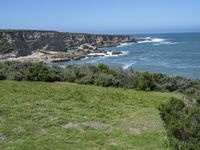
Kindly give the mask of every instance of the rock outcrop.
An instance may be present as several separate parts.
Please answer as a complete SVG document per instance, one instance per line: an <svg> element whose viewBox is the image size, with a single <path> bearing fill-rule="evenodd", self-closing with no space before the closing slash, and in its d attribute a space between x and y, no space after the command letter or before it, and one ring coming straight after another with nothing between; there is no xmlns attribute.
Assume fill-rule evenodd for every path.
<svg viewBox="0 0 200 150"><path fill-rule="evenodd" d="M25 30L0 30L0 54L11 53L15 53L17 57L22 56L26 56L31 54L36 51L40 50L51 51L62 52L66 52L69 50L77 49L81 50L90 49L88 50L94 49L94 50L100 47L116 46L120 44L121 43L130 42L134 42L136 41L133 37L124 35L97 35L93 34L75 33L68 33L52 31L47 31Z"/></svg>

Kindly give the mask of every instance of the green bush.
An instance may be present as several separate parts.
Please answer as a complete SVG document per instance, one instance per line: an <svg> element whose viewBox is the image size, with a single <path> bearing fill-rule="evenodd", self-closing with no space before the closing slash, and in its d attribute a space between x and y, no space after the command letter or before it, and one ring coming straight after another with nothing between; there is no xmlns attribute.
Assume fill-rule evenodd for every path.
<svg viewBox="0 0 200 150"><path fill-rule="evenodd" d="M76 83L83 84L93 84L94 82L94 76L91 72L91 74L88 74L80 79L81 80L76 80Z"/></svg>
<svg viewBox="0 0 200 150"><path fill-rule="evenodd" d="M25 73L25 71L27 67L28 66L31 64L27 63L23 63L12 61L14 62L6 62L0 65L0 69L1 67L4 71L5 76L6 74L6 79L11 80L15 80L19 81L22 80L26 80Z"/></svg>
<svg viewBox="0 0 200 150"><path fill-rule="evenodd" d="M31 65L27 68L26 74L27 80L34 81L45 81L52 82L57 80L57 81L59 80L56 75L56 72L51 68L46 65L47 64L41 63L35 63Z"/></svg>
<svg viewBox="0 0 200 150"><path fill-rule="evenodd" d="M112 75L110 75L103 73L99 73L97 74L96 75L94 80L94 84L98 86L108 87L109 86L118 86L119 85L119 81Z"/></svg>
<svg viewBox="0 0 200 150"><path fill-rule="evenodd" d="M100 64L99 63L98 68L101 72L105 73L109 72L109 68L108 65L104 64Z"/></svg>
<svg viewBox="0 0 200 150"><path fill-rule="evenodd" d="M76 73L72 71L74 70L69 69L65 69L62 73L62 77L63 77L62 81L73 82L75 82L76 78Z"/></svg>
<svg viewBox="0 0 200 150"><path fill-rule="evenodd" d="M198 89L200 89L200 80L193 80L181 77L171 77L158 73L153 73L143 72L145 73L134 72L133 69L123 70L125 69L110 69L107 65L103 64L99 64L98 66L92 65L85 65L81 66L75 65L67 66L66 68L62 68L48 65L44 63L17 62L5 62L0 64L1 76L0 80L7 79L12 80L16 80L45 81L53 82L54 81L61 81L74 82L82 84L93 84L101 86L110 86L121 87L140 90L149 91L168 91L172 92L175 91L183 93L192 95L197 93Z"/></svg>
<svg viewBox="0 0 200 150"><path fill-rule="evenodd" d="M132 89L136 87L137 78L135 74L134 73L133 69L130 69L126 70L119 68L121 69L117 70L115 74L114 74L117 78L119 81L120 86L126 88Z"/></svg>
<svg viewBox="0 0 200 150"><path fill-rule="evenodd" d="M6 79L6 75L4 70L2 69L0 69L0 80L5 80Z"/></svg>
<svg viewBox="0 0 200 150"><path fill-rule="evenodd" d="M149 91L153 91L155 88L156 87L155 84L154 80L153 75L147 72L143 72L145 73L139 73L138 76L137 89L140 90Z"/></svg>
<svg viewBox="0 0 200 150"><path fill-rule="evenodd" d="M200 106L198 102L198 100L192 103L191 104L191 100L189 100L187 105L181 100L173 98L169 103L161 106L160 108L160 112L161 116L165 123L165 127L166 127L170 142L170 144L174 149L179 150L195 150L200 149L200 142L199 144L200 138Z"/></svg>
<svg viewBox="0 0 200 150"><path fill-rule="evenodd" d="M24 79L24 75L22 73L18 72L14 72L10 73L7 77L8 80L11 80L20 81Z"/></svg>

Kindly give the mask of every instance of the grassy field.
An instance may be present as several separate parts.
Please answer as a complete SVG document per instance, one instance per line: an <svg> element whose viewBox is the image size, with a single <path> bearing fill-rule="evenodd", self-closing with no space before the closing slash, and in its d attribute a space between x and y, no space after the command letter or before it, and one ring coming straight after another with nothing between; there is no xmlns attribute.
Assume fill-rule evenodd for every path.
<svg viewBox="0 0 200 150"><path fill-rule="evenodd" d="M159 115L158 107L161 103L165 103L173 96L178 96L174 94L151 92L142 92L130 90L111 88L106 88L65 83L18 82L6 81L0 81L0 150L7 150L59 150L63 149L76 150L80 149L87 150L117 149L152 150L159 150L166 149L165 145L168 141L164 127Z"/></svg>

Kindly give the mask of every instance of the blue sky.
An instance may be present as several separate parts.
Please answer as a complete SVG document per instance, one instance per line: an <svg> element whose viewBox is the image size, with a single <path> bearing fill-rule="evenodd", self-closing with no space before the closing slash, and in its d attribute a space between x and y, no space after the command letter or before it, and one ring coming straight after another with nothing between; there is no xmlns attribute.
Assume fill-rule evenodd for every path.
<svg viewBox="0 0 200 150"><path fill-rule="evenodd" d="M172 32L200 32L200 0L0 0L0 28L32 29L42 29L63 31L78 32L107 33L149 33Z"/></svg>

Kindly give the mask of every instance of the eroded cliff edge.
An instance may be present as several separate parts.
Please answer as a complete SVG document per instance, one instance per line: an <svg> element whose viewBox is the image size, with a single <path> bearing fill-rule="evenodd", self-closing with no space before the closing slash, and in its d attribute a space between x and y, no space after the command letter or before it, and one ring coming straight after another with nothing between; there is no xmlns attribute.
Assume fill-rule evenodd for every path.
<svg viewBox="0 0 200 150"><path fill-rule="evenodd" d="M41 50L48 51L63 52L67 52L68 50L75 49L79 47L84 44L89 44L94 47L98 48L101 47L116 46L120 44L121 43L131 42L135 42L135 40L132 36L124 35L104 35L96 34L74 33L69 33L52 31L22 30L0 30L0 53L1 55L6 54L12 54L17 56L15 57L26 56L31 54L35 51Z"/></svg>

